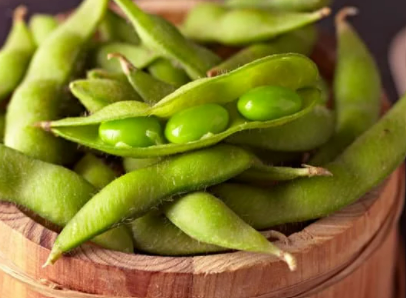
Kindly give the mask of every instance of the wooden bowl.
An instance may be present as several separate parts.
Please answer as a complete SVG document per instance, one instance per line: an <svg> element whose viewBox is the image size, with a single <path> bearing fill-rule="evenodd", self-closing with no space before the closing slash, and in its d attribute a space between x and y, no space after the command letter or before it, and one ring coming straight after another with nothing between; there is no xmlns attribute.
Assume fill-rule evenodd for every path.
<svg viewBox="0 0 406 298"><path fill-rule="evenodd" d="M395 297L395 265L397 261L398 238L397 223L403 206L404 188L404 167L397 170L379 187L369 193L354 204L326 218L321 219L289 237L289 244L276 243L296 256L298 263L298 271L290 272L285 264L272 256L242 252L237 252L191 257L165 257L136 254L132 255L105 250L92 245L83 245L70 256L65 256L53 266L42 270L41 266L45 261L57 234L37 223L14 206L6 203L0 203L0 264L0 298L33 298L48 297L63 298L151 297L169 298L299 298L303 297L326 298L384 298ZM143 8L178 22L187 10L198 1L147 1L141 2ZM329 38L321 38L313 56L325 76L331 77L334 66L334 45ZM389 104L384 99L382 107L387 108Z"/></svg>

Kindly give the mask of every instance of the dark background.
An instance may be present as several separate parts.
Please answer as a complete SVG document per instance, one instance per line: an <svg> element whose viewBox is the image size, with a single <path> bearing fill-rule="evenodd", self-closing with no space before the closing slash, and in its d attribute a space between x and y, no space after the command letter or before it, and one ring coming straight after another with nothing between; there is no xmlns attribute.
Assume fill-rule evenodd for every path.
<svg viewBox="0 0 406 298"><path fill-rule="evenodd" d="M388 52L391 42L396 34L404 27L406 27L406 0L335 0L333 6L334 12L344 6L355 6L359 8L360 14L352 19L352 22L375 56L380 67L385 88L391 100L396 101L398 96L393 83L388 63ZM62 1L48 0L0 0L0 44L3 42L10 27L12 12L17 5L23 4L27 6L31 12L59 13L70 9L78 5L82 1L78 0L66 0ZM329 19L322 22L321 25L333 33L333 19L331 16ZM402 219L402 229L403 235L406 235L406 216L404 215Z"/></svg>

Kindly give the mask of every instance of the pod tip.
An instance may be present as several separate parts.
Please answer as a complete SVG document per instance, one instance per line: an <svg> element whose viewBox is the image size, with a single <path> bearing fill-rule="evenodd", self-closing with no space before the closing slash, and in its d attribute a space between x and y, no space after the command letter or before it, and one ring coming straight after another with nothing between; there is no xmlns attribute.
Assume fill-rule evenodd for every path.
<svg viewBox="0 0 406 298"><path fill-rule="evenodd" d="M290 254L286 252L282 252L281 254L281 258L288 266L290 270L291 271L295 271L297 269L297 265L296 260L293 255Z"/></svg>
<svg viewBox="0 0 406 298"><path fill-rule="evenodd" d="M331 13L331 9L328 7L325 7L321 8L318 12L318 14L322 17L326 17L330 15Z"/></svg>
<svg viewBox="0 0 406 298"><path fill-rule="evenodd" d="M318 176L328 176L330 177L334 175L331 172L324 168L320 167L316 167L304 164L303 163L302 167L307 168L309 173L310 178L311 177Z"/></svg>
<svg viewBox="0 0 406 298"><path fill-rule="evenodd" d="M43 129L43 130L48 132L51 131L51 121L41 121L43 122L38 122L33 124L34 127Z"/></svg>
<svg viewBox="0 0 406 298"><path fill-rule="evenodd" d="M336 23L339 24L343 22L349 16L353 16L357 15L359 11L358 8L354 7L344 7L338 12L335 18Z"/></svg>
<svg viewBox="0 0 406 298"><path fill-rule="evenodd" d="M20 22L18 21L23 21L27 13L27 7L23 5L19 5L14 11L13 16L14 21Z"/></svg>
<svg viewBox="0 0 406 298"><path fill-rule="evenodd" d="M208 71L207 71L206 75L207 73L207 77L214 77L218 75L220 73L217 71L218 70L214 68L212 69Z"/></svg>
<svg viewBox="0 0 406 298"><path fill-rule="evenodd" d="M57 248L58 249L53 248L48 258L42 267L43 268L45 268L49 266L54 264L62 255L62 254L61 250Z"/></svg>
<svg viewBox="0 0 406 298"><path fill-rule="evenodd" d="M123 55L119 53L109 53L106 57L110 60L114 58L118 59L121 65L121 67L125 75L129 75L131 72L131 71L136 69L134 65L132 65L130 61Z"/></svg>

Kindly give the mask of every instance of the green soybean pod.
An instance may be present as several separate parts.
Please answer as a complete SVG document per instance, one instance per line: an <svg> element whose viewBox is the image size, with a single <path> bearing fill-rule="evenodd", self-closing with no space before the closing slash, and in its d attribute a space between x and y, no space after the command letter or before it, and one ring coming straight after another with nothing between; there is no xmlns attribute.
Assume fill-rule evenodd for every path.
<svg viewBox="0 0 406 298"><path fill-rule="evenodd" d="M303 177L331 176L333 175L329 171L325 169L320 167L316 167L305 165L301 168L281 167L270 166L264 165L256 165L234 178L238 181L253 183L253 184L266 185L271 183L275 181L287 181L292 180Z"/></svg>
<svg viewBox="0 0 406 298"><path fill-rule="evenodd" d="M108 0L87 0L76 10L74 14L52 33L38 49L33 58L24 80L14 94L9 104L6 119L5 145L6 145L38 159L58 164L69 163L75 154L75 146L63 140L47 133L36 127L35 124L46 119L56 119L61 117L62 106L66 85L71 77L76 71L83 58L84 47L95 31L107 8Z"/></svg>
<svg viewBox="0 0 406 298"><path fill-rule="evenodd" d="M321 106L317 106L309 113L301 118L286 124L276 127L257 130L251 130L240 132L226 139L229 143L276 151L293 152L303 152L313 150L324 144L330 139L334 132L335 128L335 118L334 113L325 107Z"/></svg>
<svg viewBox="0 0 406 298"><path fill-rule="evenodd" d="M108 10L104 18L99 27L99 37L101 41L108 42L116 42L114 41L130 43L137 45L141 42L136 32L128 22L123 18L111 10Z"/></svg>
<svg viewBox="0 0 406 298"><path fill-rule="evenodd" d="M342 10L337 14L336 21L338 44L338 56L334 82L334 92L335 104L337 115L336 132L329 142L322 147L310 161L310 164L318 165L322 165L332 160L337 156L360 135L363 133L379 119L380 107L381 85L379 70L375 62L373 57L363 42L351 26L346 20L346 16L356 14L357 9L349 7Z"/></svg>
<svg viewBox="0 0 406 298"><path fill-rule="evenodd" d="M234 70L246 64L258 59L271 55L290 52L299 53L305 55L310 55L317 40L317 29L315 25L309 25L289 32L267 42L255 43L244 48L218 65L208 71L207 76L211 77Z"/></svg>
<svg viewBox="0 0 406 298"><path fill-rule="evenodd" d="M3 145L0 145L0 196L3 201L11 202L29 209L45 219L60 227L65 226L91 197L97 192L97 189L90 184L83 178L72 171L63 167L36 160ZM129 253L133 251L133 245L131 237L126 229L119 227L95 238L92 241L106 248L123 251Z"/></svg>
<svg viewBox="0 0 406 298"><path fill-rule="evenodd" d="M0 101L6 99L11 94L21 81L25 74L32 56L34 54L36 47L32 38L31 34L24 21L24 17L26 13L26 8L23 6L19 6L14 12L12 28L6 41L0 52Z"/></svg>
<svg viewBox="0 0 406 298"><path fill-rule="evenodd" d="M52 264L64 253L78 246L89 239L119 224L129 220L133 220L146 214L153 208L159 205L166 199L177 194L202 189L225 181L239 174L251 166L253 161L252 155L240 148L228 145L220 145L203 150L196 151L174 157L150 167L131 172L115 180L104 188L89 201L70 222L61 233L56 241L46 264ZM77 226L83 227L78 231Z"/></svg>
<svg viewBox="0 0 406 298"><path fill-rule="evenodd" d="M406 96L404 96L382 119L356 140L335 160L323 167L333 174L333 177L315 177L311 179L299 179L267 189L237 184L224 184L213 187L210 191L220 198L237 214L245 221L257 229L266 229L276 225L295 222L299 222L324 217L356 201L366 193L378 185L403 162L406 155Z"/></svg>
<svg viewBox="0 0 406 298"><path fill-rule="evenodd" d="M274 255L286 263L293 272L296 268L296 262L294 257L288 253L280 249L267 240L264 236L246 223L231 210L220 200L208 193L202 192L198 192L189 194L177 200L165 208L165 214L169 220L189 236L199 241L227 248Z"/></svg>
<svg viewBox="0 0 406 298"><path fill-rule="evenodd" d="M177 144L183 144L199 140L207 137L211 135L220 133L227 129L229 122L229 113L225 108L217 104L206 104L183 110L172 116L167 123L165 129L165 137L171 142Z"/></svg>
<svg viewBox="0 0 406 298"><path fill-rule="evenodd" d="M33 38L37 46L39 46L50 36L53 31L55 31L59 24L55 17L51 15L41 14L36 14L34 15L33 15L30 21L29 26L32 33Z"/></svg>
<svg viewBox="0 0 406 298"><path fill-rule="evenodd" d="M267 8L277 10L300 11L312 11L330 5L331 0L226 0L226 5L232 7L250 7Z"/></svg>
<svg viewBox="0 0 406 298"><path fill-rule="evenodd" d="M188 14L182 26L182 32L188 37L194 40L207 43L214 42L234 46L245 45L257 42L267 41L271 39L304 26L311 24L329 15L331 10L326 7L316 11L308 13L304 12L284 12L259 9L230 9L219 3L207 2L196 5Z"/></svg>
<svg viewBox="0 0 406 298"><path fill-rule="evenodd" d="M112 103L122 101L129 101L131 100L138 101L142 100L138 94L128 83L117 80L105 79L92 79L90 80L77 80L70 83L69 87L73 95L79 99L82 104L89 112L94 113Z"/></svg>
<svg viewBox="0 0 406 298"><path fill-rule="evenodd" d="M148 68L149 73L156 78L160 80L176 87L179 87L191 81L190 79L185 71L181 68L177 67L168 59L160 58L151 64Z"/></svg>
<svg viewBox="0 0 406 298"><path fill-rule="evenodd" d="M155 104L168 95L176 90L174 86L164 82L143 71L138 69L128 60L120 54L114 53L108 55L109 59L116 58L120 61L121 67L124 73L127 77L128 81L141 97L143 101L151 105Z"/></svg>
<svg viewBox="0 0 406 298"><path fill-rule="evenodd" d="M111 182L117 177L113 170L100 159L88 152L83 158L76 163L74 167L74 171L94 186L99 189L101 189L107 185Z"/></svg>
<svg viewBox="0 0 406 298"><path fill-rule="evenodd" d="M197 79L205 76L207 71L220 62L220 58L209 50L191 42L184 37L175 26L158 16L148 14L142 11L135 3L130 0L115 0L116 4L122 9L134 26L142 42L148 47L152 49L156 52L167 58L178 62L185 70L192 79Z"/></svg>
<svg viewBox="0 0 406 298"><path fill-rule="evenodd" d="M135 45L127 43L119 42L111 42L109 43L103 44L96 50L94 59L96 66L108 71L113 72L120 72L122 70L118 61L108 59L108 55L112 53L118 53L124 56L136 67L142 69L146 67L152 63L159 58L158 54L142 45Z"/></svg>
<svg viewBox="0 0 406 298"><path fill-rule="evenodd" d="M195 240L183 232L166 218L165 215L158 212L151 211L147 214L137 219L130 224L133 233L134 245L137 250L159 255L181 256L192 255L223 251L228 249Z"/></svg>

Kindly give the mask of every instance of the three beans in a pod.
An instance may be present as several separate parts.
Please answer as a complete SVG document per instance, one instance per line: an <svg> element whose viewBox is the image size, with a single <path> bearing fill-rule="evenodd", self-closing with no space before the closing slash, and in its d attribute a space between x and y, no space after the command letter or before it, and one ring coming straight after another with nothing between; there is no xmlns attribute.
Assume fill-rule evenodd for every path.
<svg viewBox="0 0 406 298"><path fill-rule="evenodd" d="M146 147L163 144L165 139L171 143L178 144L184 144L202 139L208 136L220 133L226 130L232 120L229 112L227 108L222 105L211 103L196 106L186 109L174 114L167 122L163 130L161 122L157 117L140 117L117 120L102 123L99 127L99 136L101 140L107 144L119 147ZM294 90L279 86L262 86L253 89L240 97L236 103L239 114L247 121L266 121L273 120L296 113L302 109L303 102L301 97Z"/></svg>

